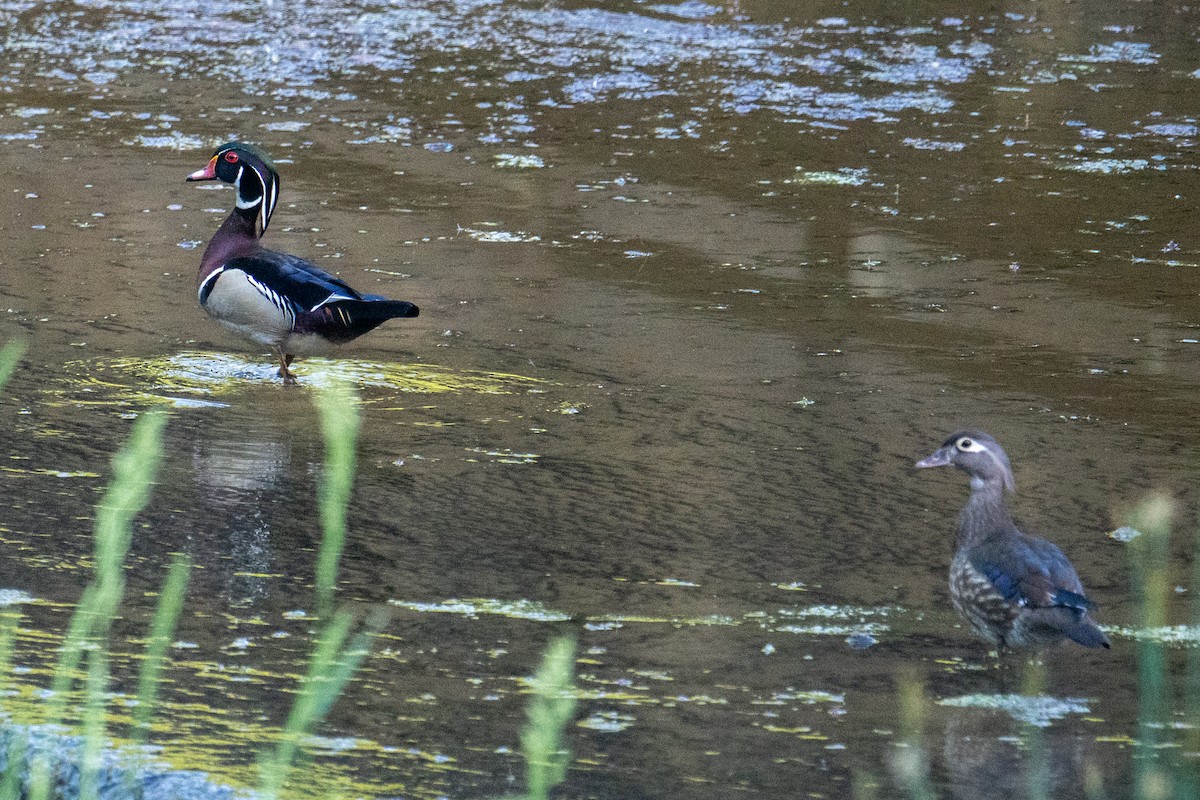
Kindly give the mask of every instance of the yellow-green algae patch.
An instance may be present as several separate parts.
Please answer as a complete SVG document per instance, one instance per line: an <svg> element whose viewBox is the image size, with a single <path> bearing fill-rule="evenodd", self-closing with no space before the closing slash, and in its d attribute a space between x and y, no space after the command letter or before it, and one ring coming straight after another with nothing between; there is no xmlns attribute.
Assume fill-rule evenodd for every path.
<svg viewBox="0 0 1200 800"><path fill-rule="evenodd" d="M479 775L479 771L460 765L453 757L411 746L395 747L359 737L309 737L305 739L304 746L314 756L352 756L347 760L320 757L320 768L307 771L305 779L287 786L284 798L315 798L397 796L429 799L445 794L427 784L430 771ZM152 729L156 746L152 762L163 768L203 772L211 782L239 789L251 789L259 783L258 767L248 757L244 763L231 763L231 757L254 754L281 734L280 728L256 721L253 714L214 707L203 702L183 703L160 702ZM49 670L37 670L9 680L3 706L5 724L37 727L44 720L45 698L43 689L23 682L33 676L48 679ZM397 761L420 766L421 780L414 772L409 783L381 779L382 773L375 769L371 781L362 779L363 759L381 756L396 765ZM117 693L110 704L107 719L110 730L128 730L131 722L132 699ZM132 741L113 737L109 743L112 749L129 754L130 763L145 765L129 747ZM73 694L76 707L85 701L82 693ZM74 733L69 726L61 732Z"/></svg>
<svg viewBox="0 0 1200 800"><path fill-rule="evenodd" d="M166 696L157 703L153 727L153 768L202 772L211 782L250 791L260 783L253 755L281 735L281 727L269 724L262 710L262 686L275 686L285 695L293 694L301 679L301 673L197 661L174 660L165 682L176 699ZM446 795L430 778L432 773L483 774L452 756L411 745L394 746L358 736L309 736L303 743L312 763L320 766L286 788L282 798L378 797L391 796L424 800ZM17 629L18 652L5 686L0 718L7 725L38 727L45 721L46 688L54 669L45 659L62 643L61 635L22 626ZM108 697L106 720L109 731L130 731L135 698L115 690ZM148 766L130 740L113 736L108 746L139 766ZM68 708L81 709L87 700L81 688L85 673L76 673L77 688L69 693ZM140 659L142 654L111 653L114 663L127 665ZM238 693L240 678L252 678L253 692ZM77 735L73 718L56 733ZM219 707L208 701L216 689ZM35 599L29 601L45 606L53 604Z"/></svg>
<svg viewBox="0 0 1200 800"><path fill-rule="evenodd" d="M47 395L61 405L130 406L153 404L180 407L221 407L219 398L238 393L250 385L278 385L277 367L272 361L222 353L184 352L171 355L68 361L61 372L63 382L48 389ZM321 387L337 382L347 382L366 388L401 394L435 395L449 393L495 394L500 395L530 393L551 383L537 378L494 371L468 370L423 363L386 363L349 359L305 358L294 366L301 387ZM367 400L376 404L385 398L373 397Z"/></svg>
<svg viewBox="0 0 1200 800"><path fill-rule="evenodd" d="M808 726L789 727L755 722L755 726L767 732L786 734L794 736L800 740L825 741L829 740L828 736L819 732Z"/></svg>
<svg viewBox="0 0 1200 800"><path fill-rule="evenodd" d="M100 477L99 473L87 471L65 471L46 468L29 469L8 467L0 467L0 472L16 475L39 476L46 476L60 478L96 478Z"/></svg>

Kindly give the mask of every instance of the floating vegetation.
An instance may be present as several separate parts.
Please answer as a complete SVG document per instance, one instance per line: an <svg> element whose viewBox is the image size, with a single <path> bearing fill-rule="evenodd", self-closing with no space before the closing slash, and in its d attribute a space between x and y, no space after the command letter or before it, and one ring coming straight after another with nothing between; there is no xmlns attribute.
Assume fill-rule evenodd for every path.
<svg viewBox="0 0 1200 800"><path fill-rule="evenodd" d="M869 180L869 170L865 168L854 168L844 167L834 171L808 171L797 165L795 175L784 180L784 183L806 185L810 186L817 185L859 187L867 184Z"/></svg>
<svg viewBox="0 0 1200 800"><path fill-rule="evenodd" d="M816 636L838 636L851 638L860 643L870 640L868 647L876 641L876 637L890 630L890 625L885 622L868 620L877 617L883 617L900 610L892 607L867 607L828 605L816 605L792 609L783 609L761 619L760 623L765 629L776 632ZM823 620L819 622L806 622L802 624L790 620Z"/></svg>
<svg viewBox="0 0 1200 800"><path fill-rule="evenodd" d="M849 637L851 646L865 649L877 643L877 636L891 630L886 622L866 621L873 616L885 616L900 609L885 607L877 608L822 606L785 610L770 614L763 612L749 612L739 617L720 613L691 617L672 617L619 613L597 614L583 617L547 608L538 601L486 599L453 599L440 602L425 602L391 599L388 604L423 613L452 613L471 618L492 615L539 622L560 622L576 618L588 631L616 630L630 624L669 625L676 627L736 627L746 624L759 626L768 631L815 636L836 636ZM699 585L688 581L668 578L649 582L655 585L688 588ZM786 621L799 619L820 619L826 621L801 623Z"/></svg>
<svg viewBox="0 0 1200 800"><path fill-rule="evenodd" d="M574 403L564 401L553 410L557 413L564 415L576 415L581 413L589 407L588 403Z"/></svg>
<svg viewBox="0 0 1200 800"><path fill-rule="evenodd" d="M1122 543L1127 543L1141 535L1141 532L1130 526L1121 526L1107 535L1111 538Z"/></svg>
<svg viewBox="0 0 1200 800"><path fill-rule="evenodd" d="M1146 132L1172 139L1179 138L1191 138L1197 136L1200 130L1195 124L1187 122L1181 123L1162 123L1150 124L1143 127Z"/></svg>
<svg viewBox="0 0 1200 800"><path fill-rule="evenodd" d="M817 690L797 690L789 688L783 691L773 693L768 700L754 701L758 704L781 705L797 702L806 705L824 703L843 704L846 698L844 694Z"/></svg>
<svg viewBox="0 0 1200 800"><path fill-rule="evenodd" d="M476 241L498 243L533 243L542 241L540 236L522 231L513 232L497 230L481 230L462 227L460 231Z"/></svg>
<svg viewBox="0 0 1200 800"><path fill-rule="evenodd" d="M631 727L637 721L634 716L613 711L603 711L594 713L588 717L576 723L579 727L606 733L614 733L623 731Z"/></svg>
<svg viewBox="0 0 1200 800"><path fill-rule="evenodd" d="M1059 62L1093 64L1115 64L1119 63L1141 65L1154 65L1160 60L1160 54L1153 52L1149 43L1121 41L1117 41L1109 44L1093 44L1086 55L1058 55Z"/></svg>
<svg viewBox="0 0 1200 800"><path fill-rule="evenodd" d="M685 19L699 20L714 16L722 12L723 8L694 0L687 0L678 4L659 4L650 6L648 10Z"/></svg>
<svg viewBox="0 0 1200 800"><path fill-rule="evenodd" d="M852 649L859 650L863 650L868 649L878 643L878 638L863 630L859 630L849 634L846 638L846 642Z"/></svg>
<svg viewBox="0 0 1200 800"><path fill-rule="evenodd" d="M39 602L34 596L22 590L12 589L0 589L0 607L6 607L21 604L27 604Z"/></svg>
<svg viewBox="0 0 1200 800"><path fill-rule="evenodd" d="M18 468L5 466L0 468L0 472L17 475L39 476L61 478L65 479L70 478L100 478L99 473L78 470L74 471L70 471L56 470L48 468Z"/></svg>
<svg viewBox="0 0 1200 800"><path fill-rule="evenodd" d="M792 624L776 626L770 629L776 632L815 636L837 636L841 637L862 636L867 636L874 639L876 634L881 634L886 632L890 629L888 625L881 623L864 623L852 625L836 625L815 623L806 625L796 625Z"/></svg>
<svg viewBox="0 0 1200 800"><path fill-rule="evenodd" d="M545 162L541 157L529 154L505 154L497 154L494 158L496 168L521 169L539 169L545 167Z"/></svg>
<svg viewBox="0 0 1200 800"><path fill-rule="evenodd" d="M423 613L448 613L461 615L470 618L476 618L483 615L497 615L511 618L543 622L558 622L570 619L570 615L549 609L539 602L527 600L506 601L487 598L476 599L450 600L438 603L427 603L392 599L387 602L391 605Z"/></svg>
<svg viewBox="0 0 1200 800"><path fill-rule="evenodd" d="M963 150L966 146L965 142L935 140L926 138L916 137L907 137L902 140L902 144L917 150L940 151L947 152L958 152Z"/></svg>
<svg viewBox="0 0 1200 800"><path fill-rule="evenodd" d="M1188 647L1200 647L1200 624L1193 625L1168 625L1145 628L1137 628L1122 626L1103 626L1106 631L1117 636L1125 637L1138 641L1153 642L1164 645L1178 645Z"/></svg>
<svg viewBox="0 0 1200 800"><path fill-rule="evenodd" d="M522 453L514 452L510 448L492 449L480 447L465 448L466 452L484 456L488 460L496 463L511 464L536 464L541 456L535 453ZM475 461L479 460L470 457L469 461Z"/></svg>
<svg viewBox="0 0 1200 800"><path fill-rule="evenodd" d="M276 364L227 353L185 352L161 357L78 360L64 364L62 383L45 390L50 402L61 405L134 407L159 405L182 408L221 407L225 404L214 399L244 391L248 384L279 385ZM397 364L348 359L305 358L301 366L301 386L320 388L344 382L366 389L389 390L403 394L475 393L480 394L519 394L549 383L536 378L498 372L463 370L422 363Z"/></svg>
<svg viewBox="0 0 1200 800"><path fill-rule="evenodd" d="M1064 170L1087 173L1107 175L1120 175L1143 171L1151 168L1150 160L1141 158L1100 158L1096 159L1068 160L1064 159L1056 163L1057 168ZM1160 164L1154 169L1163 169L1166 167Z"/></svg>
<svg viewBox="0 0 1200 800"><path fill-rule="evenodd" d="M203 148L206 144L205 140L196 136L183 134L178 132L172 132L168 134L154 135L140 134L131 140L124 142L127 146L135 146L158 149L167 149L181 151L189 151Z"/></svg>
<svg viewBox="0 0 1200 800"><path fill-rule="evenodd" d="M1073 698L1057 698L1043 695L1031 696L1012 694L973 694L937 700L938 705L961 708L975 708L1003 712L1011 716L1015 720L1041 728L1048 727L1052 721L1064 718L1071 714L1087 714L1090 710L1085 699Z"/></svg>

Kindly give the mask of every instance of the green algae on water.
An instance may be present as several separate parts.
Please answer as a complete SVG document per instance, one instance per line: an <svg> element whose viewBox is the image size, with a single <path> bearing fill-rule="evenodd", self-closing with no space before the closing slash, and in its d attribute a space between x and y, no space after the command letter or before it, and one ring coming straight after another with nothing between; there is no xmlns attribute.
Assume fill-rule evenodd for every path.
<svg viewBox="0 0 1200 800"><path fill-rule="evenodd" d="M221 353L185 352L161 357L100 359L72 361L64 365L62 384L45 389L46 400L53 405L134 407L161 405L185 408L191 406L221 406L214 399L242 392L250 385L272 386L280 384L275 365L267 359ZM318 388L347 383L371 390L419 395L460 394L524 394L550 383L541 379L496 371L464 370L424 363L387 363L348 359L305 358L297 366L301 386Z"/></svg>

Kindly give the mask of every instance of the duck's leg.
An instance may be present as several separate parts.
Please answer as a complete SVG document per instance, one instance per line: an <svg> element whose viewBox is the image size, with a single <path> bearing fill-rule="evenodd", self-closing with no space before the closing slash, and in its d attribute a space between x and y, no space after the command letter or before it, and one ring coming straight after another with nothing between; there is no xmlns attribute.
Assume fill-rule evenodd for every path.
<svg viewBox="0 0 1200 800"><path fill-rule="evenodd" d="M280 362L280 366L278 374L283 380L284 385L296 385L297 381L296 376L290 370L290 365L294 359L294 355L285 353L281 350L276 349Z"/></svg>
<svg viewBox="0 0 1200 800"><path fill-rule="evenodd" d="M1012 679L1012 671L1013 667L1010 660L1010 651L1003 642L997 646L999 689L1000 694L1006 694L1011 691Z"/></svg>

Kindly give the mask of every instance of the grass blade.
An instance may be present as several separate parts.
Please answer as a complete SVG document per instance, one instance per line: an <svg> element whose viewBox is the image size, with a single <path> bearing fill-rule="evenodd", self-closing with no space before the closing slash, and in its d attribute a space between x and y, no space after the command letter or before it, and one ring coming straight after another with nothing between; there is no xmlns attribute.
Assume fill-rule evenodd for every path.
<svg viewBox="0 0 1200 800"><path fill-rule="evenodd" d="M89 663L87 682L89 704L107 702L107 637L124 593L124 562L132 535L132 521L146 504L162 453L162 434L167 418L162 412L150 412L142 415L133 428L129 441L113 459L114 474L97 508L94 530L94 564L92 581L85 589L70 623L53 675L45 722L50 727L61 723L84 652L90 648L94 656ZM51 766L47 757L42 755L32 761L29 797L33 800L47 800L51 791ZM88 713L91 726L84 725L92 735L103 736L102 708L99 723ZM84 748L94 746L90 739Z"/></svg>
<svg viewBox="0 0 1200 800"><path fill-rule="evenodd" d="M565 779L571 756L562 733L572 718L577 703L574 686L575 640L565 636L552 641L532 682L533 694L528 711L528 722L521 734L522 749L526 762L528 799L533 800L546 800L551 790Z"/></svg>
<svg viewBox="0 0 1200 800"><path fill-rule="evenodd" d="M386 613L371 614L364 629L344 648L353 620L348 612L339 612L334 614L323 628L310 662L308 670L273 753L260 757L261 784L259 792L262 800L273 800L279 796L299 755L301 742L323 719L369 652L372 640L381 631L387 620Z"/></svg>
<svg viewBox="0 0 1200 800"><path fill-rule="evenodd" d="M319 493L320 514L323 532L315 569L316 605L318 615L323 619L328 618L333 609L338 568L346 537L348 508L351 496L356 465L357 438L360 425L357 394L346 386L336 385L318 392L316 401L320 414L325 443L325 467Z"/></svg>
<svg viewBox="0 0 1200 800"><path fill-rule="evenodd" d="M25 342L21 340L11 340L0 349L0 387L4 386L12 376L27 348Z"/></svg>
<svg viewBox="0 0 1200 800"><path fill-rule="evenodd" d="M914 800L935 800L931 782L929 758L924 742L924 720L927 701L922 683L914 671L899 676L899 704L901 739L896 744L893 766L900 784L907 790L908 796Z"/></svg>
<svg viewBox="0 0 1200 800"><path fill-rule="evenodd" d="M1168 714L1166 659L1162 642L1152 635L1139 636L1136 647L1139 679L1139 715L1134 780L1135 796L1148 799L1169 796L1170 776L1158 758L1161 733ZM1130 525L1143 533L1132 541L1130 547L1135 585L1140 588L1138 608L1140 630L1148 632L1164 627L1167 620L1167 605L1170 594L1169 553L1170 526L1175 504L1166 495L1151 495L1134 512Z"/></svg>
<svg viewBox="0 0 1200 800"><path fill-rule="evenodd" d="M106 742L106 714L110 673L107 647L102 644L88 649L88 666L86 682L86 698L83 716L83 743L80 753L80 773L79 800L99 800L99 777L103 762L103 754Z"/></svg>
<svg viewBox="0 0 1200 800"><path fill-rule="evenodd" d="M152 624L145 657L139 675L137 702L133 716L134 740L141 744L147 743L156 705L158 688L166 661L166 654L172 638L182 609L191 570L191 559L185 554L177 554L174 558L160 594Z"/></svg>

